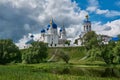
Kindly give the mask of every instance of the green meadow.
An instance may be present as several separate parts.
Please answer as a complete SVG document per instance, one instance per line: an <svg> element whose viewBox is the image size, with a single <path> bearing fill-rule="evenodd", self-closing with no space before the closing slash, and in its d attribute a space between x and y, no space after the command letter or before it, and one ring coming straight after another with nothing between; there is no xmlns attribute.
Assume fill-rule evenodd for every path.
<svg viewBox="0 0 120 80"><path fill-rule="evenodd" d="M52 54L56 49L60 49L64 51L68 54L69 54L70 58L69 64L66 64L62 59L56 62L45 62L37 64L30 64L16 63L18 64L13 63L4 65L0 65L0 80L119 80L120 76L120 65L106 65L105 62L101 61L91 61L84 59L86 60L80 60L86 55L85 52L84 48L76 47L72 47L74 48L50 48L48 49L49 57L46 59L48 59L52 56L51 52Z"/></svg>
<svg viewBox="0 0 120 80"><path fill-rule="evenodd" d="M109 72L106 73L105 71L105 67L97 66L96 65L92 66L85 65L81 65L77 66L79 65L69 64L65 64L61 62L62 63L48 63L32 64L14 64L10 65L12 64L6 65L0 65L0 80L119 80L120 74L119 76L120 72L119 74L120 69L119 68L114 70L116 72L112 73L114 72L107 73ZM111 68L107 69L109 70L113 69ZM107 74L108 74L107 76L103 76Z"/></svg>
<svg viewBox="0 0 120 80"><path fill-rule="evenodd" d="M90 44L89 47L84 46L78 47L54 47L47 47L45 43L41 42L36 42L32 43L32 46L27 49L20 50L11 40L1 40L0 43L0 80L119 80L120 76L120 57L119 48L120 42L116 43L118 44L112 43L111 43L107 45L101 45L99 46L95 44L93 48Z"/></svg>

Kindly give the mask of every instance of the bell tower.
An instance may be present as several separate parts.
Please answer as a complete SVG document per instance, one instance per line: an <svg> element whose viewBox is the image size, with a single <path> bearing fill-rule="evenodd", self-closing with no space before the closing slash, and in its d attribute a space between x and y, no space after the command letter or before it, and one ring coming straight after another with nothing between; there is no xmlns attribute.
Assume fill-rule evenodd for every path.
<svg viewBox="0 0 120 80"><path fill-rule="evenodd" d="M84 32L88 32L91 31L91 21L89 21L89 17L90 16L86 15L86 20L84 22Z"/></svg>

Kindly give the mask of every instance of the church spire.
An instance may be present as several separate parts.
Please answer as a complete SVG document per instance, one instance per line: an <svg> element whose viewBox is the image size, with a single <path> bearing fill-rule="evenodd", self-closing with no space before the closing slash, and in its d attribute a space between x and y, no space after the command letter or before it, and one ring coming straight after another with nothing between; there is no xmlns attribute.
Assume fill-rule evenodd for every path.
<svg viewBox="0 0 120 80"><path fill-rule="evenodd" d="M62 25L63 29L65 28L64 23L63 21L63 27Z"/></svg>
<svg viewBox="0 0 120 80"><path fill-rule="evenodd" d="M53 17L51 17L50 24L54 23L53 22Z"/></svg>
<svg viewBox="0 0 120 80"><path fill-rule="evenodd" d="M85 16L87 21L89 20L89 15L87 15Z"/></svg>

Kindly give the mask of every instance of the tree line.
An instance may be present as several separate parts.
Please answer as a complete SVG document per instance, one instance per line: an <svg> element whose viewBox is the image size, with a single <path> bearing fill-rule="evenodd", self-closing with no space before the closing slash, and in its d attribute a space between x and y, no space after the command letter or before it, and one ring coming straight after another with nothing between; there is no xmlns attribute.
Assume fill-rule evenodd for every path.
<svg viewBox="0 0 120 80"><path fill-rule="evenodd" d="M12 40L7 39L3 39L1 40L0 41L0 64L14 63L18 63L19 61L19 63L23 62L28 63L38 63L44 61L44 60L48 55L47 51L47 47L46 44L45 44L41 42L34 42L30 45L33 45L27 49L19 50L19 48L14 44Z"/></svg>
<svg viewBox="0 0 120 80"><path fill-rule="evenodd" d="M46 59L48 56L48 45L45 43L36 41L36 42L31 43L31 46L29 48L20 50L13 42L12 40L7 39L4 39L0 40L0 64L15 63L25 63L29 64L34 63L46 62L47 61ZM60 51L59 58L62 58L67 64L69 59L68 54L67 56L64 52Z"/></svg>
<svg viewBox="0 0 120 80"><path fill-rule="evenodd" d="M31 43L31 46L30 47L26 49L20 50L19 49L13 42L12 40L6 39L1 39L0 42L0 64L15 63L35 63L46 62L46 58L48 57L48 47L46 43L40 42L35 42ZM91 32L86 33L81 40L82 41L84 42L82 44L85 46L80 46L85 48L87 52L86 54L88 58L87 59L92 61L96 61L98 60L103 61L107 64L120 64L120 41L115 42L113 41L109 41L108 44L104 44L102 41L102 39L98 39L98 35L93 31L89 31ZM59 51L58 57L62 59L67 63L69 62L70 58L70 56L69 56L63 51Z"/></svg>
<svg viewBox="0 0 120 80"><path fill-rule="evenodd" d="M107 64L120 64L120 41L114 42L116 41L109 41L108 44L104 44L102 38L99 38L99 34L98 36L94 31L91 31L87 33L83 36L82 40L84 40L83 43L83 44L87 51L88 59L92 61L99 60L103 61Z"/></svg>

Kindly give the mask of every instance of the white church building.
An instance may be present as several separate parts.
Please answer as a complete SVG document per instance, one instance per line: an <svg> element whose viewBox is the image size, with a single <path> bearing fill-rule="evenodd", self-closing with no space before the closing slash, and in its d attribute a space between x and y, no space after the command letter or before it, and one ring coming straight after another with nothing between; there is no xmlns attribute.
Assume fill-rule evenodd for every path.
<svg viewBox="0 0 120 80"><path fill-rule="evenodd" d="M58 27L56 23L55 23L53 19L51 19L49 24L48 24L46 28L41 30L41 36L40 34L39 39L36 40L39 41L49 44L48 45L48 47L70 47L81 46L85 46L81 43L85 43L84 42L83 36L87 33L91 31L92 31L91 26L91 21L89 20L89 16L87 15L85 20L84 21L83 26L83 30L77 39L75 39L75 42L71 44L72 43L68 44L65 43L70 42L72 41L68 40L67 41L66 31L64 25L60 28L61 27ZM109 41L116 41L120 40L120 39L116 38L113 38L109 36L103 35L99 35L98 38L101 37L99 38L103 40L101 41L105 44L108 44ZM28 48L32 45L30 44L35 41L34 36L35 35L31 35L30 38L32 39L29 39L26 43L25 41L24 48Z"/></svg>
<svg viewBox="0 0 120 80"><path fill-rule="evenodd" d="M49 47L59 47L68 46L68 45L64 43L67 41L66 32L64 25L58 30L58 27L56 23L55 25L55 21L54 23L53 19L51 19L49 24L48 25L46 29L42 29L41 32L41 33L40 37L38 41L40 41L48 44ZM33 41L34 36L32 35L30 40L27 42L26 41L26 46L29 47L30 46L30 42L31 44L34 40Z"/></svg>
<svg viewBox="0 0 120 80"><path fill-rule="evenodd" d="M56 23L52 20L54 19L50 20L50 25L49 23L46 29L42 29L41 32L40 42L41 41L42 41L49 44L47 45L50 47L63 46L64 46L67 39L66 35L66 31L64 26L63 24L63 28L62 26L58 32L58 28L57 24L54 24Z"/></svg>

